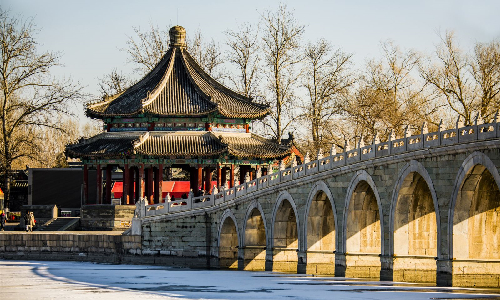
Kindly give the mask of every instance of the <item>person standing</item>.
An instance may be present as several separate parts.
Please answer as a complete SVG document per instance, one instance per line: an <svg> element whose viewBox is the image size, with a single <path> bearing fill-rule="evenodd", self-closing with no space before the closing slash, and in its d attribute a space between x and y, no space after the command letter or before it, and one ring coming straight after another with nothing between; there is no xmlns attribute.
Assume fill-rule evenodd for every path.
<svg viewBox="0 0 500 300"><path fill-rule="evenodd" d="M6 219L6 217L5 212L1 211L3 212L0 215L0 221L1 231L5 231L4 230Z"/></svg>
<svg viewBox="0 0 500 300"><path fill-rule="evenodd" d="M35 220L33 212L30 212L29 219L29 223L30 227L29 228L31 233L33 230L34 225L35 227Z"/></svg>
<svg viewBox="0 0 500 300"><path fill-rule="evenodd" d="M30 231L29 230L30 222L30 213L28 210L24 216L24 221L26 232Z"/></svg>

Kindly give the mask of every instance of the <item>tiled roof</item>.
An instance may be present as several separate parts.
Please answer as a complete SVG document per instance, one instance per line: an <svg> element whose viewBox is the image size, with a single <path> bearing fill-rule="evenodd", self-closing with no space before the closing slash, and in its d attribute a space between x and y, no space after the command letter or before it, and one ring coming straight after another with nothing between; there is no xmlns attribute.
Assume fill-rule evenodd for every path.
<svg viewBox="0 0 500 300"><path fill-rule="evenodd" d="M212 102L217 103L219 113L224 116L232 118L258 118L267 115L270 110L269 106L253 102L252 99L239 94L227 88L216 81L207 74L196 62L189 54L186 50L182 51L183 58L186 63L186 68L195 83L205 94L210 95Z"/></svg>
<svg viewBox="0 0 500 300"><path fill-rule="evenodd" d="M157 133L151 132L148 138L135 149L135 153L146 155L155 156L213 156L225 152L226 146L221 143L218 138L209 132L159 132Z"/></svg>
<svg viewBox="0 0 500 300"><path fill-rule="evenodd" d="M112 157L121 154L130 153L134 146L134 143L140 142L142 136L146 134L145 132L105 132L88 139L81 140L76 144L68 145L66 148L67 155L71 157L80 157L84 156L89 157Z"/></svg>
<svg viewBox="0 0 500 300"><path fill-rule="evenodd" d="M268 114L270 110L269 106L253 102L252 99L239 94L223 86L208 75L189 54L183 45L172 45L154 69L135 84L122 93L107 98L95 103L88 103L87 108L87 115L98 118L117 116L131 116L142 113L147 113L158 116L201 116L217 111L223 116L230 118L259 118Z"/></svg>
<svg viewBox="0 0 500 300"><path fill-rule="evenodd" d="M72 157L125 157L137 154L156 157L174 156L211 157L226 153L242 158L264 159L281 158L290 153L290 145L279 145L272 141L254 134L215 134L211 132L186 131L168 132L106 132L89 139L80 141L79 143L67 146L67 154Z"/></svg>
<svg viewBox="0 0 500 300"><path fill-rule="evenodd" d="M244 137L236 135L221 136L221 141L228 145L228 152L236 157L257 158L279 158L290 154L291 149L289 145L280 145L273 141L254 134L251 134Z"/></svg>

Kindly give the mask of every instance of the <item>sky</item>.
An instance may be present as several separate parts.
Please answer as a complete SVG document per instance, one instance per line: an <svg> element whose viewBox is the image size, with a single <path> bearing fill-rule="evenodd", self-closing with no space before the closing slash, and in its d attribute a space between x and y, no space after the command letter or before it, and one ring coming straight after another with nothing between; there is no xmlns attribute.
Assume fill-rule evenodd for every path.
<svg viewBox="0 0 500 300"><path fill-rule="evenodd" d="M276 10L280 3L285 3L300 24L306 25L303 43L323 38L331 42L333 46L353 54L354 63L360 69L367 60L381 57L380 42L391 40L404 49L414 49L431 55L440 40L438 35L453 29L462 49L471 50L475 42L488 42L494 39L500 39L500 23L498 16L500 1L496 0L424 0L420 1L360 0L336 0L280 1L268 0L234 1L198 1L144 0L140 1L96 0L77 1L59 0L0 0L0 7L12 15L28 18L32 17L39 30L36 38L40 45L40 50L60 51L63 67L56 70L55 75L61 77L69 77L83 85L87 93L97 95L99 90L98 80L116 68L127 74L133 73L134 65L127 62L126 43L129 36L134 36L133 28L138 27L145 32L151 23L167 31L169 27L177 24L185 27L187 34L200 30L206 40L212 39L221 44L226 42L225 30L236 30L245 22L255 24L266 10Z"/></svg>

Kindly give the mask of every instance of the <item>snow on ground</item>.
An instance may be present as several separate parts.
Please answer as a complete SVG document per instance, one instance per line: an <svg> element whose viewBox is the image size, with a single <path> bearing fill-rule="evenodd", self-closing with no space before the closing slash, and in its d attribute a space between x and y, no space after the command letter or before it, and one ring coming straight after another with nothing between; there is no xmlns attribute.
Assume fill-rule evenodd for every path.
<svg viewBox="0 0 500 300"><path fill-rule="evenodd" d="M399 284L391 282L363 281L342 278L322 277L266 272L225 271L178 269L159 266L127 265L112 265L81 262L10 261L0 260L0 299L118 299L122 300L131 299L278 299L379 299L387 300L396 299L500 299L500 290L482 289L442 288L412 284Z"/></svg>

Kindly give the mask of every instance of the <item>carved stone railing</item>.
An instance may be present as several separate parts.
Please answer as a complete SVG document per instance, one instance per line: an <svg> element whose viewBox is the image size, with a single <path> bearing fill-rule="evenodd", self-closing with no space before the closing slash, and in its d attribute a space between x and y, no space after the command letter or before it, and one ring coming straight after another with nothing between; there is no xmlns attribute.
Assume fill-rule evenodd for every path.
<svg viewBox="0 0 500 300"><path fill-rule="evenodd" d="M381 157L431 148L491 139L500 138L500 122L481 124L476 121L476 125L466 126L458 126L458 121L455 129L441 130L434 132L427 132L425 123L422 129L422 134L412 135L397 139L392 134L386 142L376 142L367 146L359 144L358 148L339 153L333 153L329 156L308 162L269 174L228 189L223 190L216 194L177 200L153 205L146 206L145 213L146 217L202 208L221 204L260 190L272 187L281 183L288 182L312 175L348 165Z"/></svg>

